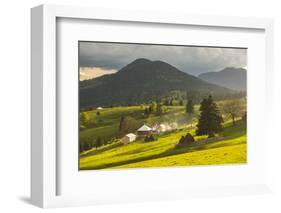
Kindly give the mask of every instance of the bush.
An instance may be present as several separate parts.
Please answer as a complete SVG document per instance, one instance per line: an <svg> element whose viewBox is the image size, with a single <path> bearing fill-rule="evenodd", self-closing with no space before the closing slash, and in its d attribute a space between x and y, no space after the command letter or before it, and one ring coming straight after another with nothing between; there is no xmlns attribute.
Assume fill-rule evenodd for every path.
<svg viewBox="0 0 281 213"><path fill-rule="evenodd" d="M145 137L144 141L147 142L156 141L157 140L155 136L151 134L151 135Z"/></svg>

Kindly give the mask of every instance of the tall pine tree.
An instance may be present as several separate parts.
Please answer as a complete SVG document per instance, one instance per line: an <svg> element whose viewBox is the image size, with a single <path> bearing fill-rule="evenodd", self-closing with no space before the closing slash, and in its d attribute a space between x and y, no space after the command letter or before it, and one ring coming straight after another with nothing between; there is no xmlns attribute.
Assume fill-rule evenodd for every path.
<svg viewBox="0 0 281 213"><path fill-rule="evenodd" d="M199 135L208 135L208 137L214 137L214 134L220 132L222 129L222 125L223 119L220 113L216 104L213 100L211 96L209 96L208 99L204 99L201 103L200 110L200 114L197 126L196 134Z"/></svg>
<svg viewBox="0 0 281 213"><path fill-rule="evenodd" d="M188 99L186 106L186 112L190 114L194 113L193 112L193 104L192 99Z"/></svg>

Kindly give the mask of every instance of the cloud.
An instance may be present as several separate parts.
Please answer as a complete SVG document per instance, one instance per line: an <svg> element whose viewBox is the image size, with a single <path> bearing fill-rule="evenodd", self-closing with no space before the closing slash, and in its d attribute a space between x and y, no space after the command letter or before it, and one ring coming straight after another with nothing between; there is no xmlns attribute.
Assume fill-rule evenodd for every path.
<svg viewBox="0 0 281 213"><path fill-rule="evenodd" d="M117 72L117 70L111 69L105 69L97 67L80 67L79 74L80 72L80 81L86 80L98 77L105 75L111 74Z"/></svg>
<svg viewBox="0 0 281 213"><path fill-rule="evenodd" d="M80 67L99 67L105 69L111 69L118 70L129 63L138 58L146 58L150 60L161 60L171 64L172 65L183 71L194 75L198 75L201 73L212 71L218 71L226 67L247 67L247 50L240 48L228 48L206 47L182 46L155 45L133 44L109 43L80 42L80 50L79 61Z"/></svg>

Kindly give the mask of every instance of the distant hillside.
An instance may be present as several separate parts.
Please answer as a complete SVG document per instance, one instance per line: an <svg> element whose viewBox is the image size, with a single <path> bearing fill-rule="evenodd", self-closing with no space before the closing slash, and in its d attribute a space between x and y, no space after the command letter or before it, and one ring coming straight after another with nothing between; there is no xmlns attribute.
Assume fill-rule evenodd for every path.
<svg viewBox="0 0 281 213"><path fill-rule="evenodd" d="M206 82L196 77L183 72L169 64L162 61L152 61L145 59L137 59L120 70L116 73L102 76L97 78L80 82L80 107L95 106L124 105L146 103L152 101L159 100L159 98L164 97L172 91L183 91L185 92L189 90L196 91L208 94L214 93L219 94L226 94L232 92L231 90L212 84Z"/></svg>
<svg viewBox="0 0 281 213"><path fill-rule="evenodd" d="M242 68L226 68L218 72L209 72L201 74L198 77L203 80L213 84L220 85L220 86L239 91L245 91L246 89L246 80L247 82L246 70Z"/></svg>

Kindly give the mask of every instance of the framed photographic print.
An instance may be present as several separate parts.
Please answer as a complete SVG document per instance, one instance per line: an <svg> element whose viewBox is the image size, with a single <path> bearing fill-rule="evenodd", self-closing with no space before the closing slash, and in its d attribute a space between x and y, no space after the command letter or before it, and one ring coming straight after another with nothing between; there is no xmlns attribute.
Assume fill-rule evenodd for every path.
<svg viewBox="0 0 281 213"><path fill-rule="evenodd" d="M103 10L99 8L90 8L44 5L32 9L32 176L32 187L31 191L32 203L42 207L66 206L124 202L140 202L146 200L162 200L204 196L238 195L270 192L270 167L265 147L269 146L271 122L270 112L264 113L265 107L272 108L273 99L271 95L273 74L272 61L272 20L266 19L205 16L193 16L185 14L167 14L136 11ZM262 122L256 122L257 115Z"/></svg>
<svg viewBox="0 0 281 213"><path fill-rule="evenodd" d="M79 106L80 116L79 137L80 159L79 170L138 168L186 166L203 165L238 164L247 163L246 110L246 88L247 48L163 45L147 44L117 43L86 41L79 41ZM218 69L214 72L207 71Z"/></svg>

